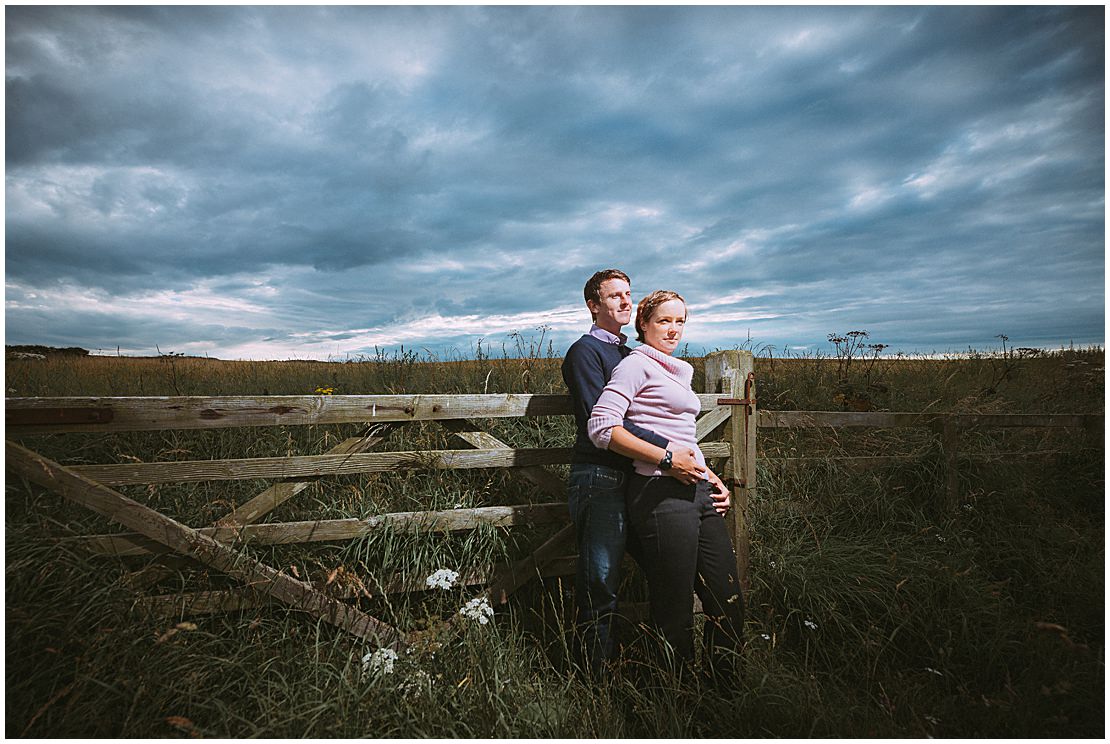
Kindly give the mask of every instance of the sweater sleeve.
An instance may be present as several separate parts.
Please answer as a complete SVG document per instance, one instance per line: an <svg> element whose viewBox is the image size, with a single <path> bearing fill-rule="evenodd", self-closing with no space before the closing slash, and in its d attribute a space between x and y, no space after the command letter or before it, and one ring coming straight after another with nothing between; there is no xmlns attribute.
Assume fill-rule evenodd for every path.
<svg viewBox="0 0 1110 744"><path fill-rule="evenodd" d="M575 344L568 352L563 364L563 377L571 396L574 415L580 427L584 428L590 416L591 411L599 396L605 383L605 373L600 355L583 344Z"/></svg>
<svg viewBox="0 0 1110 744"><path fill-rule="evenodd" d="M633 399L643 383L645 377L644 370L633 361L627 359L616 366L608 384L604 388L592 410L587 429L588 435L595 446L601 449L608 449L611 437L611 429L618 425L624 426L626 413Z"/></svg>
<svg viewBox="0 0 1110 744"><path fill-rule="evenodd" d="M605 370L600 355L584 344L576 344L571 347L565 358L562 370L564 381L571 395L573 411L579 426L588 431L588 424L592 410L601 395L605 382ZM669 440L650 430L626 420L618 422L632 434L643 440L660 447L667 447ZM606 445L599 448L607 450L608 438L606 435Z"/></svg>

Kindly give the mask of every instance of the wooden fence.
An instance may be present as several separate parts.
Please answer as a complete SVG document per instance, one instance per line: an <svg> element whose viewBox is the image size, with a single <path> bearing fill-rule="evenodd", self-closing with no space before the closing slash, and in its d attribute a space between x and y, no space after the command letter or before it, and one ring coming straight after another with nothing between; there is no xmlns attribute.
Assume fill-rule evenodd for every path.
<svg viewBox="0 0 1110 744"><path fill-rule="evenodd" d="M465 531L484 524L501 527L551 525L560 529L525 556L482 575L462 577L468 585L484 585L484 596L497 605L532 578L573 573L573 526L568 523L565 481L545 466L570 463L570 448L512 448L474 424L473 419L557 416L571 414L569 395L394 395L92 398L11 398L6 400L7 469L126 527L130 532L81 538L92 553L126 556L154 553L180 555L234 578L242 588L139 598L139 604L156 611L182 614L232 610L275 601L312 614L357 635L397 649L407 644L406 634L358 609L358 586L339 597L248 556L241 545L354 540L380 528L427 531ZM756 483L756 435L758 428L807 427L930 427L940 434L945 460L949 506L955 503L958 432L971 427L1101 426L1102 416L1056 415L1008 415L980 416L904 413L758 412L752 354L726 350L706 357L706 393L700 394L702 413L697 422L697 437L706 456L731 487L734 507L728 517L737 551L738 574L748 586L748 501ZM441 511L393 513L368 518L261 524L264 517L321 477L415 469L465 469L508 468L529 482L544 502ZM28 435L92 432L152 431L348 423L366 423L364 434L345 440L323 454L262 458L63 466L14 441ZM263 478L275 483L208 526L189 527L113 489L126 485ZM414 421L435 421L452 433L457 449L431 451L373 452L398 426ZM155 565L129 576L137 591L149 587L166 573ZM414 590L410 581L400 578L386 583L389 591Z"/></svg>

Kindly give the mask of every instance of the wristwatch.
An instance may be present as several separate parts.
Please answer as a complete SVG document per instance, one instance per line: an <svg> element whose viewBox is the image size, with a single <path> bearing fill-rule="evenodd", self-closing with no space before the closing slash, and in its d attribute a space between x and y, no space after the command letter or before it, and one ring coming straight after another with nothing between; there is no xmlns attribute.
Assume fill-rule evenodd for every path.
<svg viewBox="0 0 1110 744"><path fill-rule="evenodd" d="M665 471L671 469L672 463L673 453L668 449L665 454L661 460L658 464L659 469Z"/></svg>

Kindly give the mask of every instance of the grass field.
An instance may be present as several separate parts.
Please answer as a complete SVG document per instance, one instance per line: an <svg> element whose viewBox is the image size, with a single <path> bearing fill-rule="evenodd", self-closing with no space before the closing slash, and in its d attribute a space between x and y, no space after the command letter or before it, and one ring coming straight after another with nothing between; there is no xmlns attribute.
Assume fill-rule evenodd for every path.
<svg viewBox="0 0 1110 744"><path fill-rule="evenodd" d="M1104 730L1104 444L1102 432L1032 430L964 433L966 453L1025 452L1032 454L961 462L960 502L952 512L937 508L945 481L936 436L921 430L812 432L761 430L758 489L750 505L752 552L743 685L724 695L648 674L630 662L604 684L580 680L566 664L573 596L566 581L532 582L486 623L468 622L455 634L443 625L476 590L458 587L362 600L366 611L422 635L423 642L386 671L363 671L363 657L375 649L321 622L277 608L160 620L138 613L122 577L150 560L91 558L71 542L73 536L114 530L107 521L11 475L5 483L6 731L7 736L222 737L1102 737ZM381 354L354 362L233 362L188 358L52 357L6 363L7 396L308 394L565 392L551 351L524 344L523 355L437 360L413 353ZM917 359L756 358L761 408L772 410L875 410L987 413L1103 413L1105 356L1100 348L1045 353L983 353L952 361ZM438 535L379 532L353 543L251 549L258 558L304 578L357 577L371 588L396 572L420 580L441 568L466 571L517 556L552 530L535 529ZM421 470L320 480L273 514L272 521L363 517L384 512L527 503L534 495L507 470L473 470L448 473ZM360 430L354 425L27 437L24 444L64 464L313 454ZM128 495L196 527L212 521L266 486L261 481L122 487ZM557 418L488 421L490 432L514 446L568 446L573 422ZM800 466L781 457L908 453L915 461L861 472L827 460ZM393 434L383 449L442 448L448 436L431 424L412 424ZM165 594L221 583L218 577L177 570L156 589ZM642 579L630 563L623 592L630 602L646 598ZM703 386L702 361L694 358L696 390Z"/></svg>

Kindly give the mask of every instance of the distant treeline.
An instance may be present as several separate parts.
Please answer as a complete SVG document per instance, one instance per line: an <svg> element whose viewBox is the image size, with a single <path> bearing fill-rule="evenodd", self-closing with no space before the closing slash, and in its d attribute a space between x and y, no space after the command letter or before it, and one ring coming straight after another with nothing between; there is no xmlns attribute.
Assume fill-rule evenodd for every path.
<svg viewBox="0 0 1110 744"><path fill-rule="evenodd" d="M84 356L89 355L89 351L85 349L77 347L71 347L61 348L38 345L5 345L6 354L19 353L44 355L42 356L55 355Z"/></svg>

